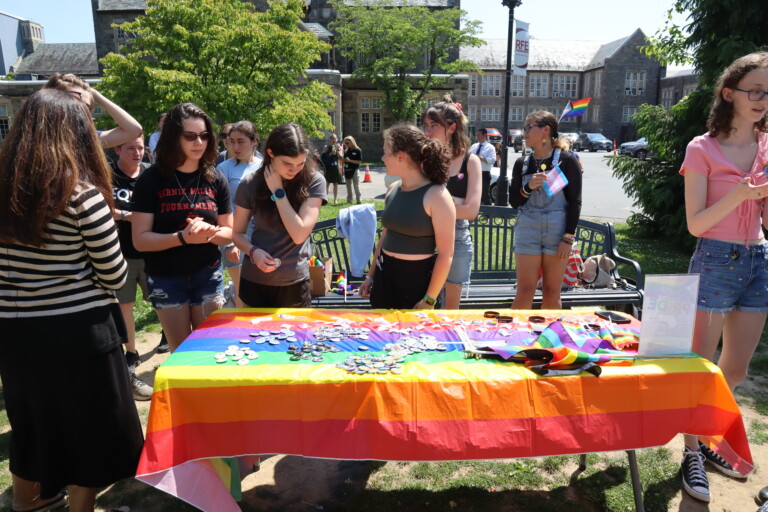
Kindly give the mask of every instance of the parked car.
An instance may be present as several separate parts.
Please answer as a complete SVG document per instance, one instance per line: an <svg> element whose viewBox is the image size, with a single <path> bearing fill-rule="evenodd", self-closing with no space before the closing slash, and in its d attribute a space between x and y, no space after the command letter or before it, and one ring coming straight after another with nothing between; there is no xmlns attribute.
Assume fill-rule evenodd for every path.
<svg viewBox="0 0 768 512"><path fill-rule="evenodd" d="M517 137L521 137L522 139L523 133L521 129L509 129L508 132L508 147L514 147L514 143L517 138Z"/></svg>
<svg viewBox="0 0 768 512"><path fill-rule="evenodd" d="M559 135L562 139L563 138L569 142L569 145L572 150L574 144L578 138L578 134L573 132L560 132Z"/></svg>
<svg viewBox="0 0 768 512"><path fill-rule="evenodd" d="M623 155L644 159L648 156L647 139L644 137L635 141L623 143L619 148L619 155Z"/></svg>
<svg viewBox="0 0 768 512"><path fill-rule="evenodd" d="M502 142L502 136L500 131L494 128L487 128L487 134L489 142L493 144Z"/></svg>
<svg viewBox="0 0 768 512"><path fill-rule="evenodd" d="M613 145L611 141L603 135L599 133L581 133L573 145L573 151L582 151L586 150L592 152L603 150L611 152L613 149Z"/></svg>

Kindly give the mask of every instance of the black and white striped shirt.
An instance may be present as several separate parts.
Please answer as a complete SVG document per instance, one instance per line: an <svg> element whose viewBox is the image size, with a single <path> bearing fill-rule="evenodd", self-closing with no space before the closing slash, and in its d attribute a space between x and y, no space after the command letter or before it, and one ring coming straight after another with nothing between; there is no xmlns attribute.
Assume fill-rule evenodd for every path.
<svg viewBox="0 0 768 512"><path fill-rule="evenodd" d="M126 280L127 266L120 250L117 232L110 210L104 198L97 189L89 185L77 186L70 203L61 215L51 221L46 230L50 240L46 245L39 247L17 244L0 244L0 318L44 317L83 311L117 302L112 290L120 288Z"/></svg>

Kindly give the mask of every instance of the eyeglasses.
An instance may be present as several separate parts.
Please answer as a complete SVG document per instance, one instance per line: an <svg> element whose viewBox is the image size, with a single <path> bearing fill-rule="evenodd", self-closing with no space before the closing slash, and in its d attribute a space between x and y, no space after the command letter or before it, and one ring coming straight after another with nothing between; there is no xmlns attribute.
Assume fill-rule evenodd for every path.
<svg viewBox="0 0 768 512"><path fill-rule="evenodd" d="M531 128L535 126L540 128L546 125L536 124L525 124L523 127L523 131L524 133L528 133L531 129Z"/></svg>
<svg viewBox="0 0 768 512"><path fill-rule="evenodd" d="M191 142L196 141L199 137L202 142L208 141L210 135L207 131L196 133L198 132L194 132L184 131L181 136L187 141Z"/></svg>
<svg viewBox="0 0 768 512"><path fill-rule="evenodd" d="M744 92L748 94L748 99L752 101L761 101L768 94L768 90L752 89L754 90L746 90L738 88L733 88L733 90Z"/></svg>

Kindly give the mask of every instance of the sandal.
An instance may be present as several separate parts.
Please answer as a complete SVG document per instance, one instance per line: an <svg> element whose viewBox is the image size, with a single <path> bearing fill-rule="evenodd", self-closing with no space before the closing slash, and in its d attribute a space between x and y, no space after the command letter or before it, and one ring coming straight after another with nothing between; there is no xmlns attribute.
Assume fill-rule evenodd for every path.
<svg viewBox="0 0 768 512"><path fill-rule="evenodd" d="M56 509L62 507L66 505L68 496L65 492L61 492L51 501L45 503L34 508L21 510L12 507L12 512L45 512Z"/></svg>

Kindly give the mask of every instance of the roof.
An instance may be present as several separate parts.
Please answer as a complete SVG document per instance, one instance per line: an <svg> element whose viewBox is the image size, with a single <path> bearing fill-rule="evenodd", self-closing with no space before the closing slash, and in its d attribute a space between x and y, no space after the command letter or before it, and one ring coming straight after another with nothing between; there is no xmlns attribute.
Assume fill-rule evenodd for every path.
<svg viewBox="0 0 768 512"><path fill-rule="evenodd" d="M669 70L668 67L665 78L670 78L697 75L697 71L693 68L684 68Z"/></svg>
<svg viewBox="0 0 768 512"><path fill-rule="evenodd" d="M44 43L36 46L34 52L24 58L16 70L16 74L50 75L56 72L65 73L72 73L80 75L98 75L98 63L95 43L62 43L56 44Z"/></svg>
<svg viewBox="0 0 768 512"><path fill-rule="evenodd" d="M528 70L533 71L551 70L566 71L584 71L604 66L605 60L614 54L640 30L638 29L630 36L607 43L596 41L570 41L530 39L530 47ZM474 62L480 69L489 70L506 70L506 59L507 39L487 39L486 46L478 47L461 47L460 52L460 58Z"/></svg>
<svg viewBox="0 0 768 512"><path fill-rule="evenodd" d="M143 11L147 9L147 4L146 0L99 0L98 5L98 11L130 11L139 10Z"/></svg>
<svg viewBox="0 0 768 512"><path fill-rule="evenodd" d="M405 0L408 6L437 7L455 7L455 0ZM361 4L365 5L366 3L374 5L380 3L381 0L361 0ZM344 3L351 5L357 2L350 0L344 0Z"/></svg>
<svg viewBox="0 0 768 512"><path fill-rule="evenodd" d="M317 38L324 41L328 41L330 38L334 37L334 34L321 24L313 22L300 22L304 29L310 32L314 33Z"/></svg>
<svg viewBox="0 0 768 512"><path fill-rule="evenodd" d="M2 11L0 11L0 15L8 16L8 17L16 19L22 21L30 21L25 18L12 14Z"/></svg>

